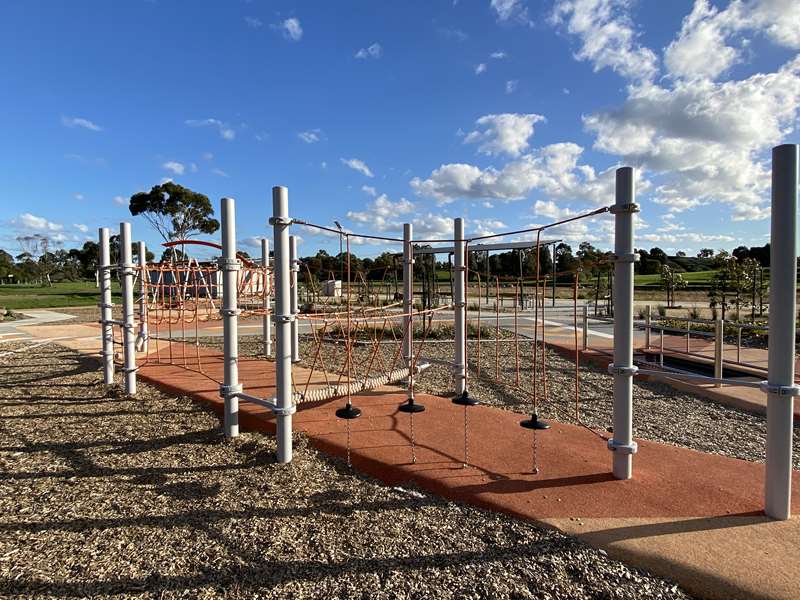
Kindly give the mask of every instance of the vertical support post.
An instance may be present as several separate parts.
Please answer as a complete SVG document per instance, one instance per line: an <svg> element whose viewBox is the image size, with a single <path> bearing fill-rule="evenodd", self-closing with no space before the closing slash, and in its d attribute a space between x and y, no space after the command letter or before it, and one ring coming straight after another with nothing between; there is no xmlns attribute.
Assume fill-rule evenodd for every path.
<svg viewBox="0 0 800 600"><path fill-rule="evenodd" d="M793 396L798 394L794 383L795 365L797 221L799 156L798 145L786 144L772 148L772 209L771 222L769 330L767 401L767 426L765 512L769 517L786 521L791 515L792 442L793 428Z"/></svg>
<svg viewBox="0 0 800 600"><path fill-rule="evenodd" d="M629 479L632 475L632 458L638 447L632 437L632 396L633 376L637 369L633 364L633 279L635 255L633 248L634 213L639 211L635 201L634 170L630 167L622 167L616 170L616 202L611 211L615 216L614 299L615 300L613 329L614 333L613 362L608 368L613 375L613 438L607 442L613 456L613 474L618 479Z"/></svg>
<svg viewBox="0 0 800 600"><path fill-rule="evenodd" d="M737 357L736 359L737 363L741 363L741 357L742 335L742 327L738 325L737 330Z"/></svg>
<svg viewBox="0 0 800 600"><path fill-rule="evenodd" d="M136 394L136 373L135 340L134 330L135 326L134 311L134 292L133 288L134 266L132 256L131 231L130 223L122 222L120 226L120 240L119 263L122 297L122 319L124 358L124 388L126 394L132 396Z"/></svg>
<svg viewBox="0 0 800 600"><path fill-rule="evenodd" d="M664 363L664 331L663 326L661 326L660 333L660 343L659 362L659 366L663 369Z"/></svg>
<svg viewBox="0 0 800 600"><path fill-rule="evenodd" d="M715 322L715 336L714 340L715 344L714 349L714 377L720 380L723 376L723 369L724 335L724 322L721 318L717 318ZM721 383L717 383L714 387L721 387Z"/></svg>
<svg viewBox="0 0 800 600"><path fill-rule="evenodd" d="M149 279L149 274L147 270L146 247L144 241L138 241L138 261L140 270L139 289L140 294L139 303L139 330L136 347L138 351L148 353L148 337L149 337L147 317L147 299Z"/></svg>
<svg viewBox="0 0 800 600"><path fill-rule="evenodd" d="M454 328L455 345L454 352L454 367L455 393L456 397L462 396L466 390L465 382L466 368L465 344L466 328L465 273L465 253L464 224L462 218L454 218L454 251L455 271Z"/></svg>
<svg viewBox="0 0 800 600"><path fill-rule="evenodd" d="M648 349L651 347L651 335L652 313L652 308L650 304L647 304L645 312L645 348Z"/></svg>
<svg viewBox="0 0 800 600"><path fill-rule="evenodd" d="M264 293L263 305L262 334L265 356L269 358L272 354L271 317L271 285L269 251L269 240L263 237L261 241L262 264L264 271L263 293Z"/></svg>
<svg viewBox="0 0 800 600"><path fill-rule="evenodd" d="M292 332L291 323L294 319L294 315L291 311L291 277L289 228L291 221L288 215L288 188L276 185L273 189L273 217L270 222L273 226L275 281L275 302L276 358L276 425L278 452L277 457L279 463L287 463L292 461L292 414L294 410L292 399Z"/></svg>
<svg viewBox="0 0 800 600"><path fill-rule="evenodd" d="M686 328L686 354L690 353L691 349L690 343L691 327L691 319L687 317Z"/></svg>
<svg viewBox="0 0 800 600"><path fill-rule="evenodd" d="M583 351L588 351L588 307L585 303L582 307L582 347Z"/></svg>
<svg viewBox="0 0 800 600"><path fill-rule="evenodd" d="M291 322L291 341L292 363L296 363L300 361L298 323L297 316L299 312L298 303L298 281L299 261L297 251L297 238L293 235L289 237L289 255L291 274L290 282L291 288L290 308L291 312L294 317Z"/></svg>
<svg viewBox="0 0 800 600"><path fill-rule="evenodd" d="M110 253L110 233L108 228L99 228L99 237L98 278L101 295L99 306L100 310L101 338L102 348L101 352L105 385L113 385L114 367L114 360L112 312L111 274Z"/></svg>
<svg viewBox="0 0 800 600"><path fill-rule="evenodd" d="M223 198L221 202L222 255L219 261L219 269L222 273L223 293L223 302L220 310L223 320L224 377L220 392L224 402L224 433L227 439L239 436L238 394L243 390L238 378L238 274L240 266L236 256L235 204L233 198Z"/></svg>
<svg viewBox="0 0 800 600"><path fill-rule="evenodd" d="M403 340L402 347L403 357L406 362L406 367L409 367L413 358L412 332L410 330L410 325L411 319L410 314L413 307L413 266L412 237L413 231L411 223L404 223L403 228L403 313Z"/></svg>

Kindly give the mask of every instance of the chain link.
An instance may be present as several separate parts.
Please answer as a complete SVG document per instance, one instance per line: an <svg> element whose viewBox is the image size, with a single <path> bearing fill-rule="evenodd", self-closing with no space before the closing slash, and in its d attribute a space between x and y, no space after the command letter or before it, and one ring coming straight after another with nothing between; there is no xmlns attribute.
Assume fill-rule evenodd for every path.
<svg viewBox="0 0 800 600"><path fill-rule="evenodd" d="M414 428L414 414L413 410L409 413L410 423L410 432L411 450L412 464L416 463L415 443Z"/></svg>
<svg viewBox="0 0 800 600"><path fill-rule="evenodd" d="M350 467L352 466L351 461L351 430L350 419L345 419L346 425L347 438L346 447L346 454L347 466Z"/></svg>
<svg viewBox="0 0 800 600"><path fill-rule="evenodd" d="M464 462L461 468L467 468L469 465L469 457L468 434L468 409L467 405L464 405L464 420L463 418L464 426Z"/></svg>

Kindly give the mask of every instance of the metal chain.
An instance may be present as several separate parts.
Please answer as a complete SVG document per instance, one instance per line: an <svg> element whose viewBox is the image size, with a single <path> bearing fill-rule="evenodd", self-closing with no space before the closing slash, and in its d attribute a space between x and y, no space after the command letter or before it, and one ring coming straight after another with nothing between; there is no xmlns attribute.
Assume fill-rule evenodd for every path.
<svg viewBox="0 0 800 600"><path fill-rule="evenodd" d="M468 413L467 409L468 407L464 404L464 462L462 468L467 468L469 465L469 458L468 435Z"/></svg>
<svg viewBox="0 0 800 600"><path fill-rule="evenodd" d="M536 429L532 429L532 474L538 474L539 472L537 458L537 436Z"/></svg>
<svg viewBox="0 0 800 600"><path fill-rule="evenodd" d="M350 467L352 466L351 461L351 432L350 419L345 419L346 423L347 440L346 447L346 454L347 466Z"/></svg>
<svg viewBox="0 0 800 600"><path fill-rule="evenodd" d="M414 428L414 413L413 411L409 413L410 423L410 434L411 448L412 464L416 463L415 443Z"/></svg>

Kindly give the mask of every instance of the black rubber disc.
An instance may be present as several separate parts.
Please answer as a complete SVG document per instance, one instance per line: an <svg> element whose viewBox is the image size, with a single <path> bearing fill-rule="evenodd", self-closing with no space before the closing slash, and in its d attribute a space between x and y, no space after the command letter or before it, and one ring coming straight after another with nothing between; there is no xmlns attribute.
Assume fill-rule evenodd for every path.
<svg viewBox="0 0 800 600"><path fill-rule="evenodd" d="M409 398L406 402L402 404L398 407L398 411L406 413L420 413L425 411L425 406L421 404L416 403L414 400Z"/></svg>
<svg viewBox="0 0 800 600"><path fill-rule="evenodd" d="M549 429L550 425L543 421L539 420L537 415L533 414L531 418L520 422L520 426L527 429L544 430Z"/></svg>
<svg viewBox="0 0 800 600"><path fill-rule="evenodd" d="M469 396L468 392L465 390L461 395L456 397L452 399L452 403L457 405L466 406L474 406L479 404L479 401Z"/></svg>
<svg viewBox="0 0 800 600"><path fill-rule="evenodd" d="M355 419L361 416L361 410L358 408L351 405L346 405L345 407L338 409L335 413L336 417L344 419Z"/></svg>

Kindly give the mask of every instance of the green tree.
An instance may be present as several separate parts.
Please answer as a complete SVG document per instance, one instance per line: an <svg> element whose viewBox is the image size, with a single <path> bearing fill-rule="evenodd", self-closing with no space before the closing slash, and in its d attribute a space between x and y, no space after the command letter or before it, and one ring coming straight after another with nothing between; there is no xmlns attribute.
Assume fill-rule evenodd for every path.
<svg viewBox="0 0 800 600"><path fill-rule="evenodd" d="M666 299L667 307L670 307L674 305L674 290L686 288L687 284L681 273L677 272L672 268L666 264L661 267L660 275L661 277L661 287L666 293Z"/></svg>
<svg viewBox="0 0 800 600"><path fill-rule="evenodd" d="M168 182L153 187L149 192L136 193L130 198L129 209L133 216L142 215L165 241L188 239L199 234L212 234L219 229L220 224L213 216L214 210L208 197L172 182Z"/></svg>

